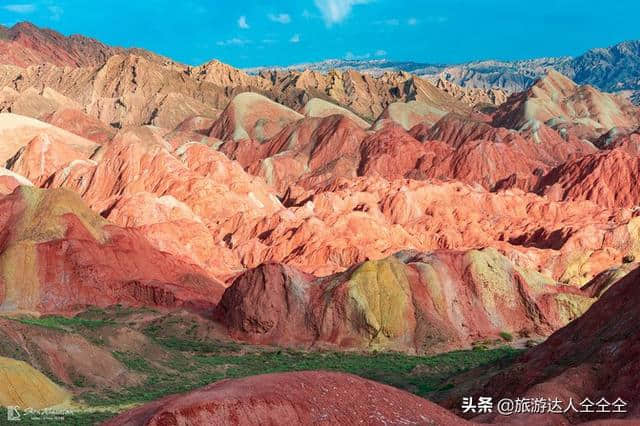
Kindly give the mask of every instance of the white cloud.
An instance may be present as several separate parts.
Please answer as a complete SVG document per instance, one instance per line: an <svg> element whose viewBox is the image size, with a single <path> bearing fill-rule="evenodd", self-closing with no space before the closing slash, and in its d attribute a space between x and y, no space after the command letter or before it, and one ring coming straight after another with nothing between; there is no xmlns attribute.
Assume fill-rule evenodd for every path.
<svg viewBox="0 0 640 426"><path fill-rule="evenodd" d="M357 5L370 3L373 0L315 0L315 5L321 12L327 26L330 26L336 23L342 22L350 13L353 6Z"/></svg>
<svg viewBox="0 0 640 426"><path fill-rule="evenodd" d="M282 13L278 14L273 14L271 13L267 15L269 20L280 23L281 24L287 24L291 22L291 18L289 14Z"/></svg>
<svg viewBox="0 0 640 426"><path fill-rule="evenodd" d="M239 46L243 46L252 42L249 40L242 39L238 38L234 38L230 39L216 42L216 45L221 46L227 46L232 45Z"/></svg>
<svg viewBox="0 0 640 426"><path fill-rule="evenodd" d="M371 56L371 54L369 53L358 55L353 53L353 52L350 51L346 53L345 58L347 60L362 60L369 59Z"/></svg>
<svg viewBox="0 0 640 426"><path fill-rule="evenodd" d="M28 14L33 12L37 9L35 4L9 4L1 7L1 8L10 12L22 14Z"/></svg>
<svg viewBox="0 0 640 426"><path fill-rule="evenodd" d="M415 18L413 17L408 19L407 24L410 26L414 26L418 24L418 20Z"/></svg>
<svg viewBox="0 0 640 426"><path fill-rule="evenodd" d="M300 41L300 35L298 34L296 34L292 36L290 40L291 43L299 43Z"/></svg>
<svg viewBox="0 0 640 426"><path fill-rule="evenodd" d="M244 29L249 29L250 27L247 21L246 16L240 16L237 22L239 28Z"/></svg>
<svg viewBox="0 0 640 426"><path fill-rule="evenodd" d="M61 6L51 5L53 6L48 6L49 14L50 12L49 18L54 21L56 21L60 20L64 11Z"/></svg>
<svg viewBox="0 0 640 426"><path fill-rule="evenodd" d="M387 52L384 50L380 49L375 52L375 56L379 57L383 57L387 55Z"/></svg>

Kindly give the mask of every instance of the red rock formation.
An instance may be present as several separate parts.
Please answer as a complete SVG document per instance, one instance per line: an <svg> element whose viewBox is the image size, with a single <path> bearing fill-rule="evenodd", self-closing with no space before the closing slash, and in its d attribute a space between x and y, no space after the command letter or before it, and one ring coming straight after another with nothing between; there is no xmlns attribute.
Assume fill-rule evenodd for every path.
<svg viewBox="0 0 640 426"><path fill-rule="evenodd" d="M631 271L637 269L639 265L638 262L632 262L636 258L632 256L628 256L623 259L623 264L615 267L609 268L598 274L590 281L581 288L588 296L597 298L601 297L603 293L616 283Z"/></svg>
<svg viewBox="0 0 640 426"><path fill-rule="evenodd" d="M412 137L397 125L389 125L367 137L361 144L361 158L358 170L358 175L377 175L389 179L400 179L416 168L418 164L431 164L450 152L437 143L421 143Z"/></svg>
<svg viewBox="0 0 640 426"><path fill-rule="evenodd" d="M422 176L429 178L454 179L471 184L479 184L488 189L494 189L497 183L507 178L520 179L525 179L524 185L519 187L520 181L514 182L512 187L527 189L534 181L534 174L537 170L541 171L545 169L545 164L528 156L526 151L526 147L516 142L508 143L500 143L484 140L471 141L456 150L429 163L430 167L421 166Z"/></svg>
<svg viewBox="0 0 640 426"><path fill-rule="evenodd" d="M521 129L520 134L528 143L522 148L528 151L530 157L538 159L548 165L554 166L565 161L575 159L587 154L597 152L595 146L587 140L578 138L573 131L563 132L562 130L557 131L546 125L537 122L533 122L526 125Z"/></svg>
<svg viewBox="0 0 640 426"><path fill-rule="evenodd" d="M438 121L431 127L425 126L421 124L415 126L408 132L421 141L432 140L437 140L445 142L455 148L459 148L467 142L479 140L487 140L495 142L508 142L521 140L517 131L499 127L493 127L491 124L478 120L471 119L457 114L452 113L446 115Z"/></svg>
<svg viewBox="0 0 640 426"><path fill-rule="evenodd" d="M343 373L321 372L297 372L261 375L240 379L221 381L183 395L171 396L131 410L105 423L105 426L136 426L140 425L157 426L166 424L255 425L296 424L351 424L361 422L372 425L407 424L436 424L442 426L464 425L468 423L429 401L392 387Z"/></svg>
<svg viewBox="0 0 640 426"><path fill-rule="evenodd" d="M440 90L428 81L405 72L386 72L379 76L349 70L342 72L335 70L330 71L326 74L309 70L301 71L269 71L261 74L264 80L270 82L269 92L273 99L300 111L310 99L321 98L335 103L353 112L365 120L374 121L380 118L380 122L390 118L402 121L408 117L418 119L425 115L432 117L444 115L448 112L469 113L471 108ZM397 102L399 114L383 114L386 107ZM415 101L406 109L401 103Z"/></svg>
<svg viewBox="0 0 640 426"><path fill-rule="evenodd" d="M45 63L49 63L61 66L73 66L73 67L102 64L111 56L129 51L157 61L168 61L168 59L141 49L126 49L110 47L96 40L78 35L66 37L58 32L47 29L41 29L28 22L21 22L9 28L0 26L0 63L17 65L23 67Z"/></svg>
<svg viewBox="0 0 640 426"><path fill-rule="evenodd" d="M250 173L260 176L280 191L284 191L289 186L305 180L322 181L322 176L328 175L334 178L342 176L355 176L358 162L360 144L367 134L357 123L342 114L337 114L322 118L304 118L288 125L270 139L260 144L246 140L224 143L220 150L246 167Z"/></svg>
<svg viewBox="0 0 640 426"><path fill-rule="evenodd" d="M640 349L639 314L638 305L640 301L640 269L636 269L611 287L583 316L555 333L546 341L523 355L516 363L490 380L479 392L486 396L503 397L537 397L560 398L567 402L570 397L578 404L588 397L595 403L602 397L612 403L619 397L628 404L625 408L626 413L616 414L598 414L576 413L570 410L565 416L573 423L589 420L604 419L601 424L614 424L614 419L627 418L632 425L640 422L640 389L637 378L640 374L640 359L637 355ZM536 416L517 416L510 421L535 422ZM565 419L559 414L551 417L553 424L558 424ZM503 421L499 416L493 421Z"/></svg>
<svg viewBox="0 0 640 426"><path fill-rule="evenodd" d="M408 133L413 137L418 140L424 142L428 140L430 132L433 126L426 123L419 123L410 129Z"/></svg>
<svg viewBox="0 0 640 426"><path fill-rule="evenodd" d="M0 337L3 342L3 355L7 355L22 354L22 360L62 385L68 390L78 389L78 385L82 384L81 388L106 389L117 392L129 387L142 385L145 377L129 370L113 356L113 347L104 346L113 340L108 338L97 343L97 339L91 342L80 334L57 328L35 326L4 317L0 321ZM37 396L40 390L36 387L25 391ZM135 341L139 344L143 339Z"/></svg>
<svg viewBox="0 0 640 426"><path fill-rule="evenodd" d="M217 60L213 60L191 69L188 72L191 77L197 80L212 83L220 87L232 87L247 88L251 87L258 88L266 88L268 85L267 81L258 76L250 76L244 72L221 62Z"/></svg>
<svg viewBox="0 0 640 426"><path fill-rule="evenodd" d="M335 273L367 259L379 259L406 248L427 251L442 248L496 247L522 265L539 268L552 279L578 285L637 251L633 212L629 210L612 211L582 202L557 203L507 188L531 189L539 173L596 149L579 138L574 126L556 129L530 121L518 132L491 126L484 118L419 78L403 73L388 73L375 78L353 72L321 74L309 72L254 78L218 63L194 68L162 63L132 55L111 55L102 66L65 69L51 65L20 68L4 66L0 78L8 99L15 95L30 99L64 102L55 92L81 105L85 113L115 127L144 122L157 126L128 127L100 147L65 131L71 147L83 154L74 161L63 163L68 154L45 157L46 173L37 173L42 148L22 157L25 167L19 170L48 187L64 186L77 192L95 210L121 226L134 226L155 248L186 257L210 273L228 279L265 261L283 262L317 275ZM395 123L368 133L347 116L345 107L369 118L395 102L415 101L427 105L427 114L445 115L429 132L423 122L413 138ZM321 118L305 117L256 93L241 93L227 106L228 98L252 83L260 86L259 91L301 109L308 102L309 115L323 115L335 107L312 108L316 97L335 102L339 114ZM42 131L24 123L37 130L0 133L8 159ZM57 112L60 125L79 125L76 132L88 135L100 127L75 111ZM200 134L211 125L210 132L231 140L224 141ZM207 117L216 116L224 105L226 110L213 125ZM472 184L442 183L442 179L459 179ZM413 124L414 118L401 115L400 122ZM503 191L492 195L477 185ZM217 148L240 163L234 163L217 152ZM12 177L6 188L16 185Z"/></svg>
<svg viewBox="0 0 640 426"><path fill-rule="evenodd" d="M204 135L209 135L210 130L214 123L218 118L222 111L218 111L214 117L193 116L186 119L178 125L175 129L177 131L198 133Z"/></svg>
<svg viewBox="0 0 640 426"><path fill-rule="evenodd" d="M9 162L11 170L29 179L37 185L40 186L55 172L69 163L78 160L86 159L87 155L69 146L57 139L50 138L46 133L35 137L14 156Z"/></svg>
<svg viewBox="0 0 640 426"><path fill-rule="evenodd" d="M216 117L234 96L243 92L260 93L294 110L302 111L308 103L308 116L325 117L331 108L322 99L335 104L335 111L349 116L363 128L380 116L389 105L396 103L391 109L404 110L397 113L390 113L388 118L408 126L423 118L432 122L448 112L471 113L469 107L425 80L405 72L390 72L376 77L354 71L321 73L311 72L274 72L253 76L215 60L197 67L190 67L140 49L124 49L107 46L95 40L79 36L65 37L58 33L23 23L8 29L0 26L0 62L7 65L0 65L0 111L12 105L11 111L37 117L65 108L80 109L108 125L121 126L151 124L172 129L191 116ZM42 91L56 92L53 98Z"/></svg>
<svg viewBox="0 0 640 426"><path fill-rule="evenodd" d="M343 179L309 194L304 192L284 203L301 207L294 210L299 217L295 220L266 221L259 229L268 236L260 242L271 247L268 252L271 260L287 259L290 264L300 265L305 271L323 275L336 270L328 267L338 261L344 269L366 258L380 258L407 247L428 251L437 248L460 248L497 246L534 268L540 267L557 280L586 283L582 276L589 277L613 264L620 263L623 256L634 251L635 221L628 210L612 211L603 209L591 203L553 203L533 195L514 192L492 194L457 183L442 184L411 181L387 181L379 179L360 179L353 181ZM547 235L561 233L569 236L551 249L536 250L531 247L545 247ZM327 259L311 269L307 259ZM610 228L609 219L615 217L617 231ZM503 245L500 241L511 241L514 245ZM606 266L607 258L614 262Z"/></svg>
<svg viewBox="0 0 640 426"><path fill-rule="evenodd" d="M12 193L17 187L22 185L27 186L33 186L32 182L25 178L25 177L4 168L0 168L0 195L6 195Z"/></svg>
<svg viewBox="0 0 640 426"><path fill-rule="evenodd" d="M191 143L198 143L206 145L217 150L224 142L216 138L210 137L198 132L175 130L167 133L161 132L162 138L167 142L168 142L172 149L176 150L182 146Z"/></svg>
<svg viewBox="0 0 640 426"><path fill-rule="evenodd" d="M281 192L291 185L296 183L308 187L339 177L352 177L358 175L375 175L390 179L409 177L418 179L431 178L457 179L469 183L478 183L491 190L499 182L515 174L521 178L531 177L526 181L534 183L534 171L547 169L547 162L560 163L553 158L556 154L561 159L569 156L573 149L564 147L555 151L556 146L568 144L557 135L553 143L543 146L525 139L516 132L505 129L496 129L485 123L473 121L457 116L449 120L480 125L482 130L476 133L496 138L496 142L475 140L473 131L467 135L462 131L448 137L435 131L432 136L453 143L457 150L452 149L438 140L422 143L413 138L397 125L391 124L367 136L351 120L336 116L323 119L304 119L288 126L276 136L261 144L245 141L227 143L222 146L221 150L247 167L249 172L263 177ZM503 131L507 136L504 140L499 136Z"/></svg>
<svg viewBox="0 0 640 426"><path fill-rule="evenodd" d="M221 242L216 241L213 235L201 218L194 213L189 206L170 195L159 196L146 192L120 196L108 212L108 218L117 224L129 228L134 228L143 235L157 249L187 259L202 267L213 276L224 279L230 275L230 270L240 269L240 262L236 255L232 252Z"/></svg>
<svg viewBox="0 0 640 426"><path fill-rule="evenodd" d="M152 127L142 127L123 132L101 148L94 161L76 161L59 170L47 182L48 187L66 187L82 195L89 206L115 223L123 226L136 225L156 247L180 256L188 254L191 261L220 277L226 278L231 272L241 270L241 265L238 256L230 251L228 244L228 228L223 225L225 221L243 220L248 225L252 220L270 215L283 208L272 190L261 179L250 176L237 164L218 152L201 143L186 143L175 149L163 138L164 130ZM219 255L205 255L206 250Z"/></svg>
<svg viewBox="0 0 640 426"><path fill-rule="evenodd" d="M226 291L215 314L228 328L232 338L263 344L306 346L314 345L374 349L387 349L434 353L465 347L474 341L498 337L502 331L522 336L545 335L579 316L593 301L576 289L559 286L539 274L515 266L495 250L487 249L479 251L459 252L442 251L431 254L404 252L383 260L366 262L343 273L318 279L289 267L277 264L262 265L241 275Z"/></svg>
<svg viewBox="0 0 640 426"><path fill-rule="evenodd" d="M367 259L378 259L407 248L428 251L439 248L499 247L512 257L541 268L554 279L581 284L600 271L617 263L626 255L635 253L630 211L611 212L587 203L551 203L540 197L509 192L495 194L454 183L445 184L398 180L389 181L380 177L356 178L358 150L352 158L347 153L359 148L364 132L347 118L335 116L322 119L306 118L288 127L273 139L260 145L274 150L264 155L274 154L248 168L273 183L286 182L280 189L286 207L279 202L274 191L260 179L251 177L236 163L204 144L184 142L168 143L165 131L151 126L128 130L104 145L91 161L78 160L59 169L46 184L51 187L63 186L80 193L91 207L119 225L135 224L144 228L150 241L159 248L181 256L191 249L190 259L208 271L225 279L265 261L285 262L315 274L324 275L343 270ZM394 172L394 178L406 174L423 179L424 175L449 148L441 142L419 143L397 127L368 136L370 173ZM401 169L395 170L384 160L404 153L404 140L417 150L425 150L412 170L413 157L408 154ZM157 204L181 204L187 213L179 218L156 216ZM559 232L568 238L550 248L545 246L544 237ZM203 227L207 228L211 238L203 238ZM305 169L310 163L315 169L310 173ZM198 244L184 244L190 237ZM204 256L211 249L217 256ZM161 203L153 198L166 197ZM610 217L615 217L612 229Z"/></svg>
<svg viewBox="0 0 640 426"><path fill-rule="evenodd" d="M228 103L229 97L224 88L205 81L199 81L188 77L188 70L186 66L162 63L134 54L111 55L102 66L86 66L78 68L67 68L46 64L22 68L0 64L0 87L8 86L17 93L18 102L26 91L37 91L22 101L24 111L35 111L38 117L62 108L82 109L86 114L98 119L107 125L120 128L135 125L151 124L172 130L186 119L195 115L213 117ZM42 87L59 94L50 106L52 94L45 96L39 94ZM58 98L62 96L80 106L61 104ZM0 97L0 107L4 103Z"/></svg>
<svg viewBox="0 0 640 426"><path fill-rule="evenodd" d="M448 80L442 76L439 76L434 83L435 86L457 99L472 107L482 108L484 106L499 106L507 100L508 93L505 90L498 88L485 89L473 87L462 87Z"/></svg>
<svg viewBox="0 0 640 426"><path fill-rule="evenodd" d="M53 89L49 87L41 87L31 86L20 92L13 89L17 84L11 84L11 86L4 87L0 92L0 111L41 119L61 109L82 109L81 105ZM10 71L17 71L17 68L11 68ZM19 75L15 77L20 81ZM0 74L1 78L6 76Z"/></svg>
<svg viewBox="0 0 640 426"><path fill-rule="evenodd" d="M443 141L456 149L440 160L435 162L432 168L420 166L421 176L455 179L472 184L477 183L489 189L516 187L526 190L532 189L537 181L537 177L552 167L561 164L565 161L595 152L595 147L589 143L579 139L573 133L568 133L563 136L554 130L542 124L523 128L520 132L500 127L494 127L486 122L454 114L448 114L430 128L422 124L416 126L409 132L421 141L434 140Z"/></svg>
<svg viewBox="0 0 640 426"><path fill-rule="evenodd" d="M76 109L62 109L41 118L46 122L97 143L102 144L112 139L116 133L116 129Z"/></svg>
<svg viewBox="0 0 640 426"><path fill-rule="evenodd" d="M231 101L211 128L209 135L224 140L238 141L247 139L251 139L260 142L270 138L282 130L286 125L301 119L302 115L256 93L247 92L238 95Z"/></svg>
<svg viewBox="0 0 640 426"><path fill-rule="evenodd" d="M74 311L87 306L107 306L117 304L140 306L210 308L216 304L224 288L220 282L207 277L204 271L180 258L155 250L139 232L110 225L102 218L89 210L75 194L64 190L39 190L23 186L0 200L0 310L6 312L24 311L44 313Z"/></svg>
<svg viewBox="0 0 640 426"><path fill-rule="evenodd" d="M381 129L388 125L397 125L408 131L415 126L422 123L428 126L432 125L449 112L447 109L434 107L433 105L413 100L408 102L395 102L387 106L374 123L372 127L377 130Z"/></svg>
<svg viewBox="0 0 640 426"><path fill-rule="evenodd" d="M640 204L640 187L634 184L640 177L640 157L629 154L621 149L614 150L588 155L561 165L551 170L539 181L535 190L553 200L590 200L603 206L612 208L619 207L633 207Z"/></svg>
<svg viewBox="0 0 640 426"><path fill-rule="evenodd" d="M614 127L635 127L640 116L640 109L632 105L629 101L617 96L600 92L591 86L579 86L569 79L552 69L545 77L540 79L528 90L513 95L502 105L497 110L494 117L494 125L501 127L520 129L532 122L537 122L552 125L566 123L572 125L584 125L593 130L595 134L601 134Z"/></svg>
<svg viewBox="0 0 640 426"><path fill-rule="evenodd" d="M615 142L611 147L621 149L632 155L640 156L640 130L636 130L636 131L622 137Z"/></svg>
<svg viewBox="0 0 640 426"><path fill-rule="evenodd" d="M266 156L271 157L286 151L292 151L300 155L308 157L307 166L310 171L314 171L327 165L343 157L352 157L356 155L363 140L366 136L365 132L351 119L342 115L332 115L322 119L304 119L288 127L268 142Z"/></svg>
<svg viewBox="0 0 640 426"><path fill-rule="evenodd" d="M421 126L417 126L409 132L420 140L442 140L457 149L462 147L466 143L482 140L491 141L498 143L513 144L514 148L521 152L524 157L521 161L536 161L553 166L557 165L571 158L595 152L596 148L589 143L579 139L573 133L562 135L544 124L527 125L518 131L501 127L495 127L488 123L473 118L465 117L455 114L448 114L428 130Z"/></svg>
<svg viewBox="0 0 640 426"><path fill-rule="evenodd" d="M313 98L308 101L300 111L304 115L308 117L316 117L323 118L337 114L344 115L355 122L364 129L370 128L370 123L364 120L354 113L344 108L325 100L318 98Z"/></svg>
<svg viewBox="0 0 640 426"><path fill-rule="evenodd" d="M56 176L57 179L64 179L64 183L54 179L54 186L60 184L74 188L81 192L92 206L102 205L104 210L110 206L109 199L124 194L132 194L142 191L153 192L159 196L170 195L187 204L201 217L219 218L250 210L262 205L266 212L271 212L279 207L279 202L273 200L267 187L260 181L246 174L237 163L233 163L223 155L202 144L197 143L185 144L172 153L172 148L162 137L162 133L153 128L140 128L119 134L116 138L103 148L90 185L86 190L81 190L73 180L70 174ZM240 206L252 197L255 201L249 206ZM215 206L207 204L214 199L220 200ZM226 198L226 202L221 202L220 196ZM242 203L238 197L243 192ZM235 190L227 190L233 185Z"/></svg>
<svg viewBox="0 0 640 426"><path fill-rule="evenodd" d="M94 142L73 134L67 131L35 119L13 114L0 114L0 154L0 164L4 165L9 160L13 157L24 147L36 137L45 137L50 140L58 142L66 147L81 153L87 157L93 153L97 146Z"/></svg>

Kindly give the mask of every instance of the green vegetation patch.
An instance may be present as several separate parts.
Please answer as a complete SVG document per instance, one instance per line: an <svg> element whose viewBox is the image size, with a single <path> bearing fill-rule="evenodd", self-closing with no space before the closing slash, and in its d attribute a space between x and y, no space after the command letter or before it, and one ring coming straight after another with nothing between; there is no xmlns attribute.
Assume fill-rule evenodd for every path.
<svg viewBox="0 0 640 426"><path fill-rule="evenodd" d="M153 367L143 358L135 354L127 352L121 352L115 351L113 353L114 357L127 367L127 369L142 372L148 373L153 371Z"/></svg>
<svg viewBox="0 0 640 426"><path fill-rule="evenodd" d="M102 327L116 324L112 321L103 319L88 319L80 317L47 316L46 316L41 317L20 317L13 319L24 324L39 326L64 331L74 331L80 328L95 330Z"/></svg>
<svg viewBox="0 0 640 426"><path fill-rule="evenodd" d="M424 397L433 392L451 388L450 379L456 375L473 368L516 358L522 351L505 346L495 349L458 351L432 356L415 356L398 353L363 353L349 352L278 350L274 348L264 348L225 342L205 342L180 339L165 338L156 340L172 352L172 357L160 368L151 368L146 361L132 354L114 353L128 369L147 373L147 382L142 385L114 392L87 392L80 397L88 404L97 406L144 403L171 394L186 392L223 379L240 378L254 375L281 372L317 370L345 372L400 388Z"/></svg>
<svg viewBox="0 0 640 426"><path fill-rule="evenodd" d="M508 342L510 342L514 339L512 334L508 332L500 332L500 334L499 334L502 339Z"/></svg>
<svg viewBox="0 0 640 426"><path fill-rule="evenodd" d="M192 340L174 337L169 337L163 338L160 337L153 339L158 343L166 347L166 348L182 352L207 353L205 354L218 353L222 353L232 351L238 351L243 347L240 344L232 342L213 341L201 340Z"/></svg>
<svg viewBox="0 0 640 426"><path fill-rule="evenodd" d="M428 397L454 388L455 378L460 374L480 366L507 366L523 351L506 346L488 349L461 350L432 356L417 356L394 352L341 352L322 350L309 351L249 345L214 338L207 321L183 313L166 315L158 312L113 307L105 310L93 309L71 318L59 316L21 317L12 320L34 327L44 327L81 336L91 341L98 334L109 333L109 328L95 332L105 326L128 327L144 334L147 339L139 349L134 345L116 347L106 339L97 344L106 349L132 374L142 378L135 386L115 389L107 387L90 387L82 377L72 377L76 390L75 401L85 407L66 416L64 421L52 420L46 424L95 424L131 407L174 394L187 392L220 380L270 373L313 370L319 370L349 373L406 390L419 396ZM30 421L27 415L22 424L43 424L38 420ZM11 353L20 352L19 348L8 348ZM0 421L7 416L4 410L0 415Z"/></svg>

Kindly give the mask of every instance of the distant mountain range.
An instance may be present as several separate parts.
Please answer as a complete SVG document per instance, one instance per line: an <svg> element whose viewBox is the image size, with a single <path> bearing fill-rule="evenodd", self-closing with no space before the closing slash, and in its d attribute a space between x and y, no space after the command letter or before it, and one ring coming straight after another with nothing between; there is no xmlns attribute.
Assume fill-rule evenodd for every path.
<svg viewBox="0 0 640 426"><path fill-rule="evenodd" d="M343 70L350 69L373 74L380 74L386 71L404 71L435 79L441 76L447 80L464 87L491 88L501 88L511 92L520 91L528 87L550 69L555 69L580 84L589 84L607 92L620 92L636 102L640 102L640 40L623 42L607 48L594 48L577 57L552 57L527 60L509 61L486 60L454 65L429 64L413 62L395 62L382 59L378 60L327 60L320 62L302 64L284 67L261 67L244 70L250 74L257 74L265 70L314 70L324 72L334 69Z"/></svg>
<svg viewBox="0 0 640 426"><path fill-rule="evenodd" d="M456 65L430 64L409 61L395 62L382 59L372 60L328 60L283 67L261 67L244 70L250 74L262 74L262 78L253 77L216 61L196 67L177 63L168 58L143 49L127 49L105 45L100 41L79 35L65 36L55 31L36 27L25 21L9 28L0 25L0 64L24 67L46 64L57 66L87 67L100 66L116 55L135 55L169 70L196 76L196 80L205 80L221 87L251 87L256 90L267 90L278 81L285 83L297 76L274 75L268 71L295 71L310 70L325 73L333 69L340 71L352 70L362 73L380 75L386 72L406 72L430 79L442 89L447 81L463 88L476 88L484 90L501 89L509 93L521 91L529 87L550 69L554 69L580 84L589 84L603 91L620 93L640 105L640 41L627 41L608 48L594 48L577 57L553 57L514 61L485 60ZM309 99L303 98L291 106L299 107ZM295 98L301 94L288 93ZM278 93L285 92L285 86ZM229 94L222 96L227 100ZM311 80L308 84L315 85Z"/></svg>

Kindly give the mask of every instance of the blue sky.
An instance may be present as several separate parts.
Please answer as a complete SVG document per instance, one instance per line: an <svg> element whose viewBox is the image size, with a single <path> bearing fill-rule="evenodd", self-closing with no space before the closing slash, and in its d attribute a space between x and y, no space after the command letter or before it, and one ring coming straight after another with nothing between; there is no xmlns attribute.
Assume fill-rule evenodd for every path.
<svg viewBox="0 0 640 426"><path fill-rule="evenodd" d="M82 0L0 0L0 24L9 25L25 20L69 34L78 33L97 38L108 44L130 47L143 47L185 63L198 64L215 58L238 67L291 64L333 58L381 58L433 63L456 63L479 59L519 59L543 56L577 55L592 47L605 47L621 41L640 38L640 27L637 22L640 11L640 0L595 1L591 0L543 0L523 2L511 0L299 0L295 1L265 0L222 1L218 0L111 0L102 2Z"/></svg>

